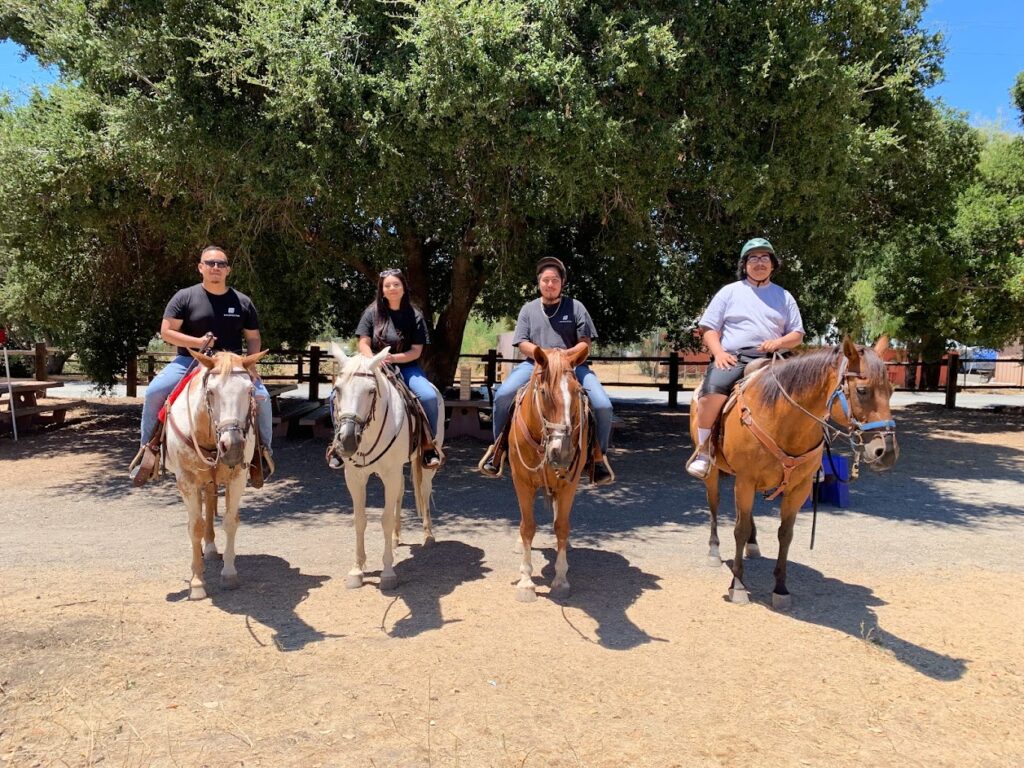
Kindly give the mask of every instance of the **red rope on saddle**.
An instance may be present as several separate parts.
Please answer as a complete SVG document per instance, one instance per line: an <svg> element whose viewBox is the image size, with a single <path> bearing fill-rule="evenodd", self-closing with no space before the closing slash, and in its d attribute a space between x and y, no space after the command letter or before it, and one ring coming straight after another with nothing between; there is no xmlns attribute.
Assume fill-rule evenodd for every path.
<svg viewBox="0 0 1024 768"><path fill-rule="evenodd" d="M202 367L196 367L184 376L168 397L164 406L162 406L158 414L158 420L165 423L168 409L174 402L187 385L189 381L197 375Z"/></svg>

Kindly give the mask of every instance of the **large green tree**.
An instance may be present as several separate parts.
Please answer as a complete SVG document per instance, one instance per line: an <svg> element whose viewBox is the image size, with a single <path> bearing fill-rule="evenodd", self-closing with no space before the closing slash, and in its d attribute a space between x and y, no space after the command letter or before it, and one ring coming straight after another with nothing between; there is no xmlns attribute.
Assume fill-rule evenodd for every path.
<svg viewBox="0 0 1024 768"><path fill-rule="evenodd" d="M666 317L684 327L733 269L740 241L766 233L780 246L810 329L821 329L843 303L859 245L915 206L909 187L925 176L918 147L927 142L934 116L922 90L938 75L939 41L918 28L922 1L873 0L710 3L450 0L398 3L369 0L2 0L1 31L52 65L95 107L103 141L115 146L148 224L161 234L163 246L137 255L152 273L180 273L184 257L209 238L235 250L238 276L264 309L271 335L298 340L323 318L349 331L381 267L404 265L417 300L436 324L431 362L436 380L451 379L467 316L480 301L486 314L510 313L531 290L531 264L549 252L568 258L574 294L589 304L605 340L628 339ZM59 283L27 228L8 230L5 247ZM38 213L38 185L24 174L3 193ZM103 257L76 242L69 253L91 265ZM21 133L19 148L35 151L31 136ZM104 215L116 222L118 210L104 203ZM174 226L156 220L163 210Z"/></svg>

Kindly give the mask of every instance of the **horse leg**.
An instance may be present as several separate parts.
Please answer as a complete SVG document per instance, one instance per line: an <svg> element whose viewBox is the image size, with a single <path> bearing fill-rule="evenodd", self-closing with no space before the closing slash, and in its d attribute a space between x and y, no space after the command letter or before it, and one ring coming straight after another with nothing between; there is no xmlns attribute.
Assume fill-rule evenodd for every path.
<svg viewBox="0 0 1024 768"><path fill-rule="evenodd" d="M397 472L389 472L386 477L382 477L385 488L385 501L381 521L384 537L383 565L380 580L380 590L394 590L398 585L398 578L393 568L394 560L394 549L393 544L396 534L396 521L401 508L402 493L404 488L404 467L399 465Z"/></svg>
<svg viewBox="0 0 1024 768"><path fill-rule="evenodd" d="M756 538L757 533L756 528L756 524L752 513L751 511L750 520L750 534L745 547L745 556L748 558L760 557L760 550Z"/></svg>
<svg viewBox="0 0 1024 768"><path fill-rule="evenodd" d="M349 473L348 465L346 465L345 479L353 502L353 511L356 542L356 563L346 576L345 584L346 588L353 589L361 587L363 583L363 573L366 561L364 536L367 524L365 503L366 499L366 477L358 477Z"/></svg>
<svg viewBox="0 0 1024 768"><path fill-rule="evenodd" d="M432 530L432 521L430 511L430 504L432 493L432 485L437 469L425 469L414 462L413 478L414 486L414 497L423 528L424 546L428 546L434 543L435 539Z"/></svg>
<svg viewBox="0 0 1024 768"><path fill-rule="evenodd" d="M391 538L393 548L399 547L400 542L400 538L402 519L402 502L404 498L404 489L405 477L403 468L398 477L398 483L397 504L394 510L394 516L393 533ZM414 481L414 497L415 495L415 479Z"/></svg>
<svg viewBox="0 0 1024 768"><path fill-rule="evenodd" d="M568 565L567 560L567 548L570 529L570 515L575 487L570 487L561 490L553 500L553 515L556 540L556 552L555 575L551 585L550 595L554 598L563 598L568 596L570 592L570 586L567 576Z"/></svg>
<svg viewBox="0 0 1024 768"><path fill-rule="evenodd" d="M216 557L218 554L215 542L215 531L214 526L215 522L217 498L217 486L213 483L209 483L204 486L203 492L204 496L205 518L204 541L204 557L211 558Z"/></svg>
<svg viewBox="0 0 1024 768"><path fill-rule="evenodd" d="M188 511L188 527L192 548L192 555L189 599L194 600L204 599L207 595L205 590L204 575L204 562L202 545L205 528L202 512L202 488L183 478L179 478L178 487Z"/></svg>
<svg viewBox="0 0 1024 768"><path fill-rule="evenodd" d="M752 522L752 510L754 501L755 487L752 482L736 477L735 490L736 521L734 529L735 549L735 555L732 566L733 578L729 593L730 600L737 604L745 604L749 602L749 596L743 582L744 567L743 562L743 555L745 546L749 540Z"/></svg>
<svg viewBox="0 0 1024 768"><path fill-rule="evenodd" d="M224 512L222 522L226 537L226 541L223 558L223 567L221 573L221 585L227 589L234 589L238 587L238 578L235 566L235 538L239 523L239 508L247 477L247 471L237 471L227 484L225 490Z"/></svg>
<svg viewBox="0 0 1024 768"><path fill-rule="evenodd" d="M787 610L791 607L792 599L786 585L786 579L788 552L793 536L793 530L798 512L809 492L813 477L807 481L787 490L784 494L781 506L781 523L778 531L779 549L778 558L774 570L775 584L772 596L772 606L778 610Z"/></svg>
<svg viewBox="0 0 1024 768"><path fill-rule="evenodd" d="M532 544L536 529L536 525L533 510L533 504L537 489L527 482L515 483L515 488L521 514L520 537L523 550L520 568L520 579L516 586L516 599L521 602L531 602L536 600L536 592L532 577L533 573L532 558Z"/></svg>
<svg viewBox="0 0 1024 768"><path fill-rule="evenodd" d="M707 559L707 565L718 568L722 563L720 555L717 518L720 499L720 489L719 485L720 475L718 468L714 466L705 481L706 493L710 514L710 526L709 549Z"/></svg>

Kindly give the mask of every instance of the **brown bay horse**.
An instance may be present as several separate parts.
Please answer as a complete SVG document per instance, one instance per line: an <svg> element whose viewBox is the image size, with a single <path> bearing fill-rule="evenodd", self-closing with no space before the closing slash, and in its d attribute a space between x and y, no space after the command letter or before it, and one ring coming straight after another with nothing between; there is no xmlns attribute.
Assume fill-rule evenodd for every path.
<svg viewBox="0 0 1024 768"><path fill-rule="evenodd" d="M840 346L807 353L785 360L773 360L742 381L734 404L722 415L712 470L705 481L711 521L709 565L721 565L717 523L720 474L735 475L735 557L732 563L733 580L728 594L734 604L750 602L743 580L743 555L759 555L752 512L755 493L761 489L770 500L781 495L781 522L778 532L779 552L774 572L773 607L786 610L792 602L786 586L787 559L797 513L810 494L813 480L820 465L826 438L844 434L850 439L854 454L854 473L861 460L876 470L889 469L899 454L889 402L892 391L881 356L889 342L884 336L872 347L859 347L846 338ZM690 410L691 435L696 442L696 399Z"/></svg>
<svg viewBox="0 0 1024 768"><path fill-rule="evenodd" d="M572 355L563 350L537 348L534 355L536 365L529 381L518 393L509 434L509 463L521 514L520 532L522 548L521 577L516 586L516 599L527 603L536 599L532 560L532 544L536 529L533 508L537 490L542 490L552 509L556 544L555 574L550 591L551 597L565 597L569 592L567 553L571 509L590 446L590 427L585 394L573 370L587 358L586 350Z"/></svg>

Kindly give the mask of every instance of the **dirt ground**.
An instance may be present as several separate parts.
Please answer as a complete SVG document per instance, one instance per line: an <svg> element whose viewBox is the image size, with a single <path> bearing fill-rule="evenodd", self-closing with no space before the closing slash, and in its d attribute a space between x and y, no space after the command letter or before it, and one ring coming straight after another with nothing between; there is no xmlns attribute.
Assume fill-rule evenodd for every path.
<svg viewBox="0 0 1024 768"><path fill-rule="evenodd" d="M345 590L344 577L354 558L351 512L342 477L324 466L322 444L302 436L276 443L279 474L263 491L247 491L238 543L239 590L220 589L217 560L208 561L210 600L187 601L189 555L183 507L170 480L139 491L129 489L123 471L131 457L139 406L126 401L94 401L62 428L0 442L0 761L9 766L543 766L1018 766L1024 763L1024 599L1019 588L1024 527L1024 415L911 406L897 411L902 454L895 470L856 481L848 508L822 507L810 550L811 514L801 515L790 557L791 613L770 609L776 507L760 500L756 515L764 557L748 563L749 607L727 603L728 569L706 563L707 528L702 486L681 471L689 447L685 412L620 408L613 457L619 483L578 493L569 563L573 594L561 603L545 597L552 573L552 538L547 527L536 543L541 599L529 605L515 602L517 512L510 480L488 481L472 471L483 445L456 439L435 488L437 544L425 549L407 498L397 591L377 589L382 543L375 513L367 532L371 576L360 590ZM723 526L723 556L728 548L731 513ZM378 484L369 504L382 503Z"/></svg>

